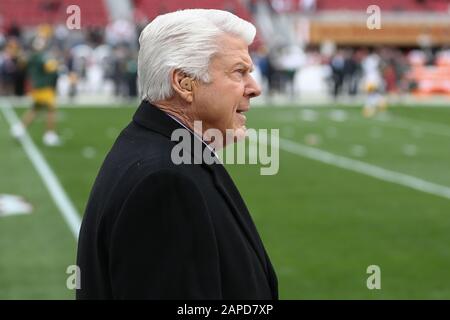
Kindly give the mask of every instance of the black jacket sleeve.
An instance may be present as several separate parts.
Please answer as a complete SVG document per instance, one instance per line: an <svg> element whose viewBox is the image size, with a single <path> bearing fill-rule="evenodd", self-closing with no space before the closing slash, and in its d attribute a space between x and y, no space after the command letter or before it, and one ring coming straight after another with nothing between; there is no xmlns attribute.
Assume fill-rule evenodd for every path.
<svg viewBox="0 0 450 320"><path fill-rule="evenodd" d="M110 278L114 299L221 299L221 289L219 265L219 258L214 231L206 204L195 183L189 178L173 170L167 169L147 176L133 189L124 203L114 224L109 251Z"/></svg>

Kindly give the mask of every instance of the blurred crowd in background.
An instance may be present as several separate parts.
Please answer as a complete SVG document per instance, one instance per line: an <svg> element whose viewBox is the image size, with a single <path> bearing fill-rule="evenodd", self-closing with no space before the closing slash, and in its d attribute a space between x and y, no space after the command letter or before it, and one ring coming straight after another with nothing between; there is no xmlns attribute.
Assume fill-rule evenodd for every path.
<svg viewBox="0 0 450 320"><path fill-rule="evenodd" d="M27 79L28 62L34 51L33 42L38 38L46 42L44 50L46 59L55 59L58 63L58 80L55 84L59 95L74 97L78 94L101 93L127 97L137 97L136 79L137 75L137 35L139 31L134 25L122 21L118 23L114 23L106 29L92 28L83 31L69 30L63 25L40 25L34 30L23 32L19 26L13 26L0 38L0 94L22 96L30 89Z"/></svg>
<svg viewBox="0 0 450 320"><path fill-rule="evenodd" d="M342 95L354 96L373 91L397 94L417 92L420 79L424 80L420 85L421 91L434 93L450 95L450 79L448 74L450 63L450 49L444 46L424 47L371 46L343 45L325 41L322 45L289 43L270 43L260 35L257 42L250 49L256 68L254 76L264 88L266 96L282 94L295 99L303 94L326 95L336 98ZM18 23L0 24L0 96L25 96L31 87L28 78L28 63L33 54L33 41L39 38L45 42L44 54L46 58L56 60L58 64L58 78L55 85L58 96L72 97L85 94L106 95L133 98L138 96L137 79L137 63L138 37L142 29L150 19L142 14L140 10L135 10L133 19L113 19L104 26L87 26L77 30L69 30L64 23L40 24L33 26L24 26ZM303 10L302 14L314 14L317 6L316 1L288 1L275 0L263 2L271 9L271 15L294 10ZM242 1L250 14L255 15L258 9L257 5L262 1ZM144 1L131 1L136 8L143 5ZM170 7L158 7L161 12L170 11ZM235 11L228 1L224 8Z"/></svg>

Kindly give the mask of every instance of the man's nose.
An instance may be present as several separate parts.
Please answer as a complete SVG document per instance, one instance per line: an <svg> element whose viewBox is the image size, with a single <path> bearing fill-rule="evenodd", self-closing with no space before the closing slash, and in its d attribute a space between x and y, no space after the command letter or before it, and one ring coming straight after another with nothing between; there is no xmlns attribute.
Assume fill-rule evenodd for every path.
<svg viewBox="0 0 450 320"><path fill-rule="evenodd" d="M251 98L259 96L261 93L261 87L250 74L248 78L249 79L248 82L247 86L245 90L245 96Z"/></svg>

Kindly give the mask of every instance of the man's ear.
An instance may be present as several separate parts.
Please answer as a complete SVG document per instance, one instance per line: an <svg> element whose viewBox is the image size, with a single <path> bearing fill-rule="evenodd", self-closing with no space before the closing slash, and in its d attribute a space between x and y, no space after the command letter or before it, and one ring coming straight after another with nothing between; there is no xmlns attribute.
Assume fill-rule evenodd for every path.
<svg viewBox="0 0 450 320"><path fill-rule="evenodd" d="M192 82L193 82L192 78L188 77L184 77L180 82L180 86L184 89L188 91L192 91Z"/></svg>
<svg viewBox="0 0 450 320"><path fill-rule="evenodd" d="M194 79L190 77L180 70L177 69L172 72L172 87L179 96L187 102L190 103L193 101L193 97Z"/></svg>

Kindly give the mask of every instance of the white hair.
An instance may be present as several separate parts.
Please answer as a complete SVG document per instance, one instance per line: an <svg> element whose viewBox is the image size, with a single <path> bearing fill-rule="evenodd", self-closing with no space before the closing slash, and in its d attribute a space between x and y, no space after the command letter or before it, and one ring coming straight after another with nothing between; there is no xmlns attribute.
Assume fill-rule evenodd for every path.
<svg viewBox="0 0 450 320"><path fill-rule="evenodd" d="M243 39L249 45L253 42L256 32L254 25L242 19L227 11L207 9L187 9L158 16L144 28L139 37L140 48L138 58L138 80L141 97L150 102L162 101L173 96L173 90L171 84L171 71L178 69L193 78L206 83L210 81L208 71L210 59L220 49L217 37L226 33Z"/></svg>

